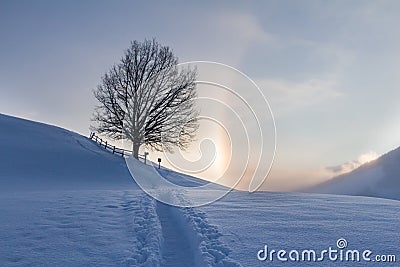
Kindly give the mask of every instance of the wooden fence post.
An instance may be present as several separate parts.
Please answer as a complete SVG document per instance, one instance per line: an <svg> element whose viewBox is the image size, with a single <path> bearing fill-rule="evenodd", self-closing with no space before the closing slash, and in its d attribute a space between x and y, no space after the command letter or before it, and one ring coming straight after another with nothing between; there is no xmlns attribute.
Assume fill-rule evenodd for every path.
<svg viewBox="0 0 400 267"><path fill-rule="evenodd" d="M119 148L114 145L109 145L107 140L105 141L100 137L99 137L94 133L96 132L91 132L90 135L90 139L94 141L102 147L103 147L103 145L106 150L108 149L113 151L111 152L114 154L121 154L122 157L127 156L125 155L129 156L132 151ZM146 162L146 156L149 155L145 153L145 164Z"/></svg>

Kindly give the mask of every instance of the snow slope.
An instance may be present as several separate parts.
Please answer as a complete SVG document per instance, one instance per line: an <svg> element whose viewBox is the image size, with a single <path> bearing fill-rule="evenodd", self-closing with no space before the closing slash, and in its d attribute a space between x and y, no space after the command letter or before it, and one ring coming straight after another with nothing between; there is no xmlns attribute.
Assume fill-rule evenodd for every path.
<svg viewBox="0 0 400 267"><path fill-rule="evenodd" d="M122 189L135 187L125 166L124 160L101 149L93 142L87 138L67 130L57 127L0 114L0 144L1 148L0 159L1 190L29 190L80 189L85 188L90 189L117 188Z"/></svg>
<svg viewBox="0 0 400 267"><path fill-rule="evenodd" d="M74 266L81 265L106 266L238 266L225 251L219 252L218 236L207 236L209 230L215 233L216 229L207 223L202 214L164 205L147 196L136 184L130 175L123 158L106 151L88 138L57 127L4 115L0 115L0 251L0 266ZM160 173L173 182L179 181L182 186L197 186L205 183L204 181L162 169ZM201 223L200 227L189 223L189 219ZM214 256L214 252L218 252L218 257Z"/></svg>
<svg viewBox="0 0 400 267"><path fill-rule="evenodd" d="M400 200L400 148L397 148L373 161L361 166L352 172L335 177L330 180L309 189L307 191L312 192L338 194L368 196Z"/></svg>
<svg viewBox="0 0 400 267"><path fill-rule="evenodd" d="M216 202L199 208L177 208L160 203L143 193L130 176L122 158L111 154L83 136L52 126L0 115L0 224L0 266L227 266L293 266L295 263L264 262L257 260L257 252L266 245L274 249L324 249L330 246L335 247L336 240L342 237L347 239L351 249L370 249L376 254L393 254L400 258L399 248L400 202L373 198L309 194L259 192L251 194L243 192L233 192ZM164 169L159 172L169 180L187 186L196 186L204 182L198 179ZM363 263L341 264L337 262L324 261L315 263L308 262L296 264L302 266L367 266ZM147 166L138 164L139 171L145 174ZM382 263L381 266L398 266L398 263Z"/></svg>

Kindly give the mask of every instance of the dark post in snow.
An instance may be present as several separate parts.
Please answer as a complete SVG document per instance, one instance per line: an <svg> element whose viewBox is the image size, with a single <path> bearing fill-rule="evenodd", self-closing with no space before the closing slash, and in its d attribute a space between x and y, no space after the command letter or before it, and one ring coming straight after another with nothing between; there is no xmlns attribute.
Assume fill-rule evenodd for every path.
<svg viewBox="0 0 400 267"><path fill-rule="evenodd" d="M161 158L158 158L158 169L160 169Z"/></svg>
<svg viewBox="0 0 400 267"><path fill-rule="evenodd" d="M144 152L144 163L147 164L147 157L149 153L148 152Z"/></svg>

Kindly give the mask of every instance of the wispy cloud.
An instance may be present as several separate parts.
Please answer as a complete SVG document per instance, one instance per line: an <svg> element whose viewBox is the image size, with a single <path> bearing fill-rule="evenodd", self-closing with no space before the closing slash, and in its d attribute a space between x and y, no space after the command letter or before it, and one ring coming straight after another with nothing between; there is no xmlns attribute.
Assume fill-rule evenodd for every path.
<svg viewBox="0 0 400 267"><path fill-rule="evenodd" d="M263 29L260 23L256 17L252 15L244 13L226 13L224 14L220 14L215 18L216 22L216 30L220 30L223 31L225 36L230 38L239 42L246 43L250 44L254 42L270 43L274 41L275 37Z"/></svg>
<svg viewBox="0 0 400 267"><path fill-rule="evenodd" d="M274 112L278 115L286 112L293 111L321 102L325 100L334 99L343 95L344 94L337 89L337 81L333 79L311 79L299 82L288 81L286 80L265 79L256 81L258 85L265 93L271 102Z"/></svg>
<svg viewBox="0 0 400 267"><path fill-rule="evenodd" d="M369 152L363 154L358 157L358 159L346 162L342 164L334 166L330 166L325 168L325 175L329 177L337 176L346 173L350 172L355 169L366 163L370 162L378 158L379 156L380 155L373 151L369 151Z"/></svg>
<svg viewBox="0 0 400 267"><path fill-rule="evenodd" d="M243 60L252 52L252 47L256 45L267 46L274 43L275 37L264 29L260 21L256 16L240 11L229 11L219 12L215 11L210 13L207 19L198 24L195 38L192 38L193 46L197 46L201 42L200 48L196 52L196 57L205 60L220 61L238 67Z"/></svg>

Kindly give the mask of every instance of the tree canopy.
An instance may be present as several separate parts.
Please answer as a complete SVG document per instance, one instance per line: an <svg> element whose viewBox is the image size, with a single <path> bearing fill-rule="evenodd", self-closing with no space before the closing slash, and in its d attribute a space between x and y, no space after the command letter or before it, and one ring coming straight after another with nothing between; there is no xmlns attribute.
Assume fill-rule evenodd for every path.
<svg viewBox="0 0 400 267"><path fill-rule="evenodd" d="M96 107L92 120L95 124L90 128L115 140L126 139L131 140L134 157L138 158L139 149L142 144L150 148L159 151L166 150L171 152L175 146L185 150L193 139L198 128L198 113L195 108L195 100L197 96L195 82L197 73L195 69L178 67L178 60L169 47L160 45L155 39L142 42L133 41L119 62L111 67L103 76L100 83L94 91L94 95L99 103Z"/></svg>

